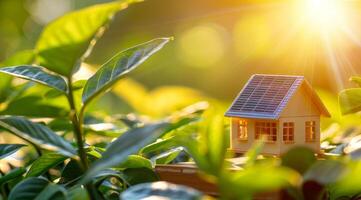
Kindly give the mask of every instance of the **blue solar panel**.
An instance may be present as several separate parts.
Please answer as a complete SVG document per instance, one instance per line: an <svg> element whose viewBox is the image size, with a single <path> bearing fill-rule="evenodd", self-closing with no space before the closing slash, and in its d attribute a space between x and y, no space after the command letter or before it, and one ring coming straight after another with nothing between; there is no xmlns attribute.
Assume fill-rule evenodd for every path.
<svg viewBox="0 0 361 200"><path fill-rule="evenodd" d="M251 77L251 78L234 101L232 105L227 112L225 116L235 117L254 118L277 119L282 111L284 107L290 98L305 78L302 76L295 76L273 75L264 75L258 74Z"/></svg>

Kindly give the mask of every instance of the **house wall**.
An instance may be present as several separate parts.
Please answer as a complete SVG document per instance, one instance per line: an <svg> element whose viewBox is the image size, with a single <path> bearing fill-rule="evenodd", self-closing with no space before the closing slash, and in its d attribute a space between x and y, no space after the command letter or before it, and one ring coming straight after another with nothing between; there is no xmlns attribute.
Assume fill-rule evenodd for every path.
<svg viewBox="0 0 361 200"><path fill-rule="evenodd" d="M238 121L243 119L239 118L231 118L231 132L230 130L231 139L230 143L231 145L231 149L238 153L242 153L246 152L251 148L255 141L255 122L258 121L271 121L273 120L264 120L244 119L248 122L247 126L248 134L248 140L244 141L245 140L238 140L237 135L237 134L239 130ZM277 137L277 141L273 143L266 142L262 151L262 154L276 155L280 154L280 144L281 138L279 126L278 124ZM278 123L278 121L272 121Z"/></svg>
<svg viewBox="0 0 361 200"><path fill-rule="evenodd" d="M310 96L305 90L304 85L302 85L291 99L282 113L279 120L280 124L281 130L283 129L283 122L295 122L294 143L292 144L285 144L281 141L282 145L281 146L281 153L285 152L290 148L297 145L300 146L306 146L318 152L320 151L320 113L317 106L313 103ZM306 142L305 137L305 121L316 121L316 142ZM280 131L281 136L283 131Z"/></svg>

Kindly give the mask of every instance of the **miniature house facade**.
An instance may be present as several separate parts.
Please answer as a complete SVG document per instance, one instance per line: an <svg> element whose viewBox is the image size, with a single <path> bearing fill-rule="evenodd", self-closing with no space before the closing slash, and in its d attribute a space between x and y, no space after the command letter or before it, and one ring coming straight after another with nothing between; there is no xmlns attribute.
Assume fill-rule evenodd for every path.
<svg viewBox="0 0 361 200"><path fill-rule="evenodd" d="M303 76L267 75L258 74L252 76L232 104L226 113L225 116L230 118L231 122L230 132L231 140L231 150L237 153L243 153L247 151L255 141L262 138L265 142L262 152L265 155L279 155L285 152L290 148L294 146L306 146L318 153L320 152L320 116L330 117L329 113L317 94Z"/></svg>

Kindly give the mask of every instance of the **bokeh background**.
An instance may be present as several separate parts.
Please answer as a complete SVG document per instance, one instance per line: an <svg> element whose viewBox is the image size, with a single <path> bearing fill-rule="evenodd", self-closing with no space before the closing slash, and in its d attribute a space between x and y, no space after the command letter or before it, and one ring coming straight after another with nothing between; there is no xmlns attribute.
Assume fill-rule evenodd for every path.
<svg viewBox="0 0 361 200"><path fill-rule="evenodd" d="M320 5L305 5L303 1L283 1L199 0L150 0L136 4L118 14L103 38L98 43L79 76L84 77L118 51L153 38L173 36L174 41L132 74L130 79L114 91L121 94L128 83L134 91L134 95L126 94L123 98L132 99L140 104L144 103L144 94L150 92L148 99L153 105L148 107L159 108L154 104L166 105L183 98L189 98L185 104L203 97L218 99L227 105L238 93L247 79L254 73L290 74L305 75L309 81L321 94L324 98L330 97L331 101L330 106L337 107L337 92L344 88L351 86L347 79L351 76L360 73L361 43L358 37L361 33L357 7L361 8L359 1L349 1L328 9L324 14ZM17 51L32 48L45 24L67 12L97 3L107 2L100 0L0 0L0 60L4 60ZM118 106L118 101L106 101L107 105Z"/></svg>

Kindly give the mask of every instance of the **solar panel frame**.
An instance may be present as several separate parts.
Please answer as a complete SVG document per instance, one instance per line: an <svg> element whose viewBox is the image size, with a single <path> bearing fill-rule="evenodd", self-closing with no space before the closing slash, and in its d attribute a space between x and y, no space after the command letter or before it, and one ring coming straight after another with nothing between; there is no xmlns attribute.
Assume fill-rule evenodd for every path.
<svg viewBox="0 0 361 200"><path fill-rule="evenodd" d="M285 106L295 91L304 80L304 76L268 75L257 74L253 75L238 95L226 113L226 116L233 117L254 118L273 119L277 119Z"/></svg>

